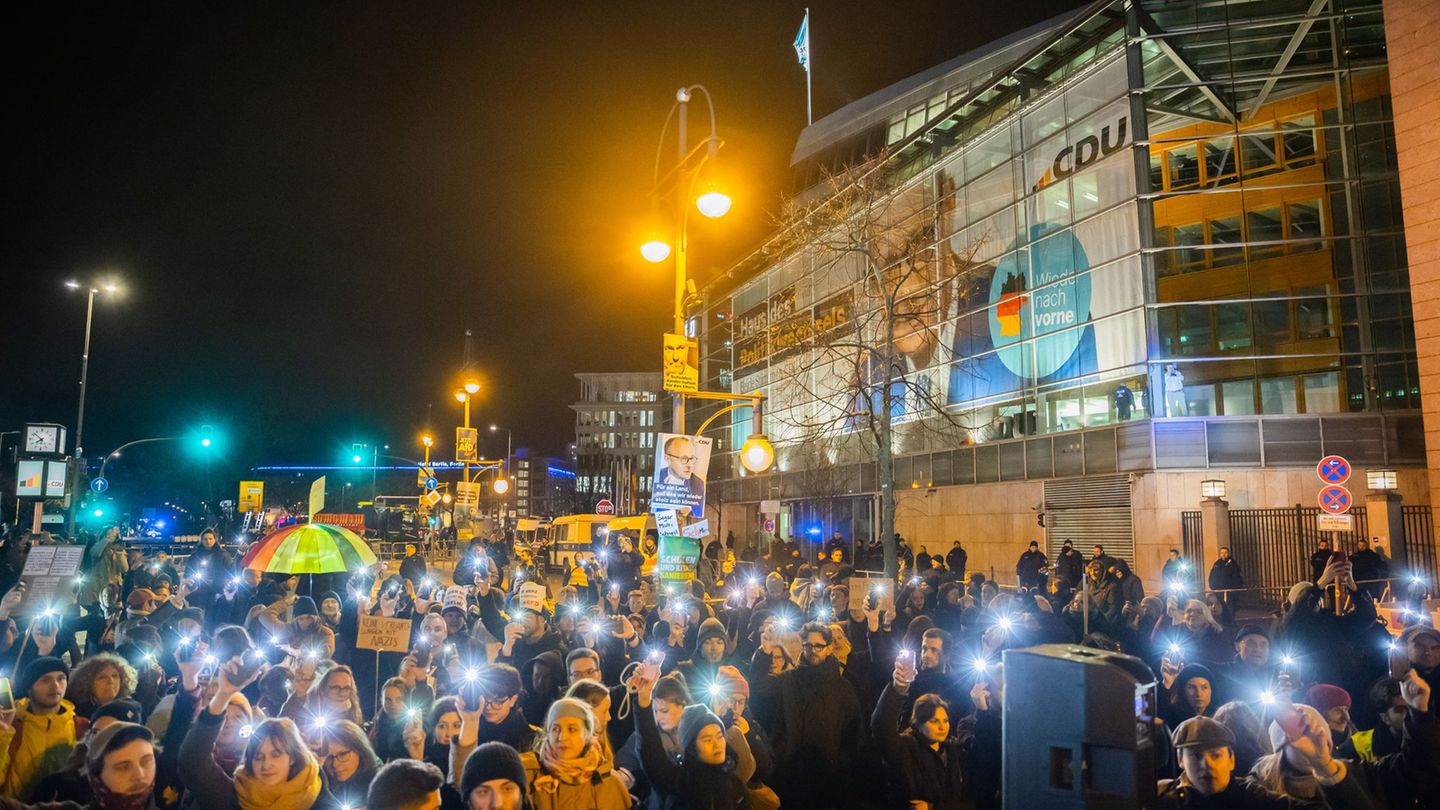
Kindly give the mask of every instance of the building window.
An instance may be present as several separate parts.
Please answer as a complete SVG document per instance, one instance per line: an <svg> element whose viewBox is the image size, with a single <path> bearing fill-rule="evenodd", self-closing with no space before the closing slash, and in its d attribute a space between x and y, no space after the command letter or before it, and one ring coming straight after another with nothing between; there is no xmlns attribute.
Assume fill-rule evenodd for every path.
<svg viewBox="0 0 1440 810"><path fill-rule="evenodd" d="M1284 245L1280 244L1286 235L1280 207L1277 206L1246 212L1247 240L1252 243L1261 242L1275 243L1264 245L1252 245L1250 249L1252 257L1258 257L1278 254L1284 252Z"/></svg>
<svg viewBox="0 0 1440 810"><path fill-rule="evenodd" d="M1288 232L1287 237L1292 240L1316 240L1314 241L1303 241L1290 247L1297 251L1319 249L1322 244L1319 240L1324 234L1321 201L1317 199L1308 201L1286 204Z"/></svg>
<svg viewBox="0 0 1440 810"><path fill-rule="evenodd" d="M1276 149L1276 136L1272 133L1241 135L1243 172L1248 176L1258 176L1277 171L1281 168Z"/></svg>
<svg viewBox="0 0 1440 810"><path fill-rule="evenodd" d="M1282 134L1286 166L1291 168L1301 165L1307 165L1314 162L1316 153L1315 116L1307 115L1284 122Z"/></svg>
<svg viewBox="0 0 1440 810"><path fill-rule="evenodd" d="M1208 186L1216 186L1227 180L1233 180L1238 173L1234 149L1234 139L1229 136L1208 141L1204 143L1206 180Z"/></svg>
<svg viewBox="0 0 1440 810"><path fill-rule="evenodd" d="M1211 243L1217 246L1212 251L1212 266L1221 266L1236 263L1243 260L1242 236L1239 216L1231 216L1209 221Z"/></svg>
<svg viewBox="0 0 1440 810"><path fill-rule="evenodd" d="M1167 158L1169 166L1169 189L1173 190L1199 186L1200 180L1200 172L1196 146L1192 144L1170 150L1167 154Z"/></svg>

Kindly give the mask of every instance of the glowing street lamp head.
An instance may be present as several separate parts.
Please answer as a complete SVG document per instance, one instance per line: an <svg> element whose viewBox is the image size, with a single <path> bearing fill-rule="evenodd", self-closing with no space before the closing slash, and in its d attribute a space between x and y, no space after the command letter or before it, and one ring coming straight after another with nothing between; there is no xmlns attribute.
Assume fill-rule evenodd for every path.
<svg viewBox="0 0 1440 810"><path fill-rule="evenodd" d="M81 285L77 280L71 279L64 282L65 286L70 289L79 289Z"/></svg>
<svg viewBox="0 0 1440 810"><path fill-rule="evenodd" d="M498 494L505 494L508 490L510 486L508 480L501 478L497 478L492 485L494 490Z"/></svg>
<svg viewBox="0 0 1440 810"><path fill-rule="evenodd" d="M428 448L434 446L434 439L430 434L426 434L421 437L422 445Z"/></svg>
<svg viewBox="0 0 1440 810"><path fill-rule="evenodd" d="M463 384L463 388L466 393L472 395L476 394L480 389L480 383L475 380L468 380Z"/></svg>
<svg viewBox="0 0 1440 810"><path fill-rule="evenodd" d="M457 401L464 404L469 398L469 394L463 389L458 389L454 392L454 396Z"/></svg>
<svg viewBox="0 0 1440 810"><path fill-rule="evenodd" d="M760 473L770 468L774 461L774 447L765 435L761 433L753 433L745 441L740 451L740 460L745 469L753 473Z"/></svg>
<svg viewBox="0 0 1440 810"><path fill-rule="evenodd" d="M712 219L723 217L728 213L732 205L732 200L730 196L719 189L718 184L708 183L705 191L696 198L696 206L701 214Z"/></svg>
<svg viewBox="0 0 1440 810"><path fill-rule="evenodd" d="M653 236L640 245L640 253L645 260L651 263L659 263L664 261L670 256L671 250L670 244L657 236Z"/></svg>

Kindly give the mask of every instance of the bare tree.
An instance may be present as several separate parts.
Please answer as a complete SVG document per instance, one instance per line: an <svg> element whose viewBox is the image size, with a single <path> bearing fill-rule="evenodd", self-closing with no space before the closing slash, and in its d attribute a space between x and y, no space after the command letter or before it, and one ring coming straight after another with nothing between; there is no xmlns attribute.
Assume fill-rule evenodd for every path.
<svg viewBox="0 0 1440 810"><path fill-rule="evenodd" d="M984 240L971 240L958 255L945 227L952 222L955 195L940 172L925 182L903 183L883 155L826 178L821 185L791 203L780 229L789 236L788 251L811 257L810 292L816 307L787 317L783 297L770 304L768 348L773 392L767 413L782 446L782 458L808 481L819 476L815 495L839 497L845 465L874 461L880 490L880 531L887 575L894 576L898 568L895 542L895 455L954 445L967 439L969 426L947 406L947 390L955 364L955 313L969 308L969 275L980 270L970 261L981 249Z"/></svg>

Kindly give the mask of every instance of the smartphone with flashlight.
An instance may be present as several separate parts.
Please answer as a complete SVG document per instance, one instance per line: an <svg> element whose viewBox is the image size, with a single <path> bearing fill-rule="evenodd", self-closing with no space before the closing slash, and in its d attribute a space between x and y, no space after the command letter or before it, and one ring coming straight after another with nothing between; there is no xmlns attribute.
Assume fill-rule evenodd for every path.
<svg viewBox="0 0 1440 810"><path fill-rule="evenodd" d="M653 681L658 679L660 675L660 670L664 660L664 653L655 650L647 655L641 668L641 673L646 680Z"/></svg>
<svg viewBox="0 0 1440 810"><path fill-rule="evenodd" d="M5 677L0 677L0 710L7 711L13 711L15 708L15 700L11 684L10 679Z"/></svg>
<svg viewBox="0 0 1440 810"><path fill-rule="evenodd" d="M265 658L259 651L251 649L244 652L240 657L241 661L233 677L228 673L224 676L233 686L241 686L249 680L267 663Z"/></svg>
<svg viewBox="0 0 1440 810"><path fill-rule="evenodd" d="M1388 652L1388 666L1389 676L1392 681L1399 682L1404 681L1413 667L1406 646L1397 642L1393 642Z"/></svg>

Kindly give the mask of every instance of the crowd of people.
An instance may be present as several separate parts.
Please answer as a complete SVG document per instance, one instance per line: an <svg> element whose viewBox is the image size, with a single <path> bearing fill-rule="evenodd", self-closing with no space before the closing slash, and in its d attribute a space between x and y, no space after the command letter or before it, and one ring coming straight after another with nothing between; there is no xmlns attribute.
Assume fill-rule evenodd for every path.
<svg viewBox="0 0 1440 810"><path fill-rule="evenodd" d="M1234 601L1203 590L1177 551L1165 568L1163 591L1151 594L1126 562L1095 546L1087 558L1067 541L1053 562L1033 543L1019 556L1014 586L966 570L966 552L957 540L939 555L901 543L901 573L893 580L858 570L838 533L812 553L789 541L735 554L730 541L709 544L692 574L674 581L650 576L633 537L601 540L573 568L548 573L506 536L477 539L459 547L453 572L442 574L411 548L398 565L303 577L245 570L210 531L184 561L128 550L114 530L86 540L83 575L43 602L18 580L33 537L7 533L0 556L0 669L14 688L0 691L0 808L322 810L476 810L812 808L999 808L1004 802L1004 715L1029 697L1005 692L1005 650L1044 644L1076 644L1136 656L1156 674L1155 807L1440 807L1440 726L1430 700L1440 667L1440 633L1422 620L1392 634L1346 554L1318 548L1311 579L1296 583L1275 613L1238 618ZM408 620L411 638L403 651L372 651L361 634L366 615Z"/></svg>

